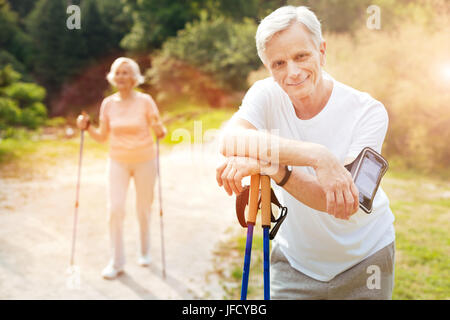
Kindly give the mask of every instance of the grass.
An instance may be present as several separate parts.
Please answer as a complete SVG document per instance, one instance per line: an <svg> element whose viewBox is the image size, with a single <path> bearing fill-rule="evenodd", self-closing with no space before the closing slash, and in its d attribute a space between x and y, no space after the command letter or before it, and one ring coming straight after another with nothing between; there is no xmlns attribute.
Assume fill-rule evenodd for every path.
<svg viewBox="0 0 450 320"><path fill-rule="evenodd" d="M246 229L239 229L239 231L231 230L230 241L224 241L219 244L214 252L214 272L219 275L221 286L225 294L224 299L229 300L233 300L240 299L241 282L243 270L242 269L246 244ZM261 226L257 224L254 229L251 260L247 299L251 300L258 299L263 299L263 247L262 230Z"/></svg>
<svg viewBox="0 0 450 320"><path fill-rule="evenodd" d="M448 233L450 229L450 185L443 181L415 175L404 175L396 176L395 172L388 175L383 187L391 199L391 208L395 215L396 241L397 246L395 276L394 299L450 299L450 237Z"/></svg>
<svg viewBox="0 0 450 320"><path fill-rule="evenodd" d="M164 113L163 119L169 132L162 142L169 145L172 145L180 143L201 143L213 137L224 121L229 120L236 110L228 108L214 109L202 106L194 105L188 103L180 106L176 105Z"/></svg>
<svg viewBox="0 0 450 320"><path fill-rule="evenodd" d="M70 159L78 159L80 144L80 138L79 134L71 138L39 138L35 133L27 137L13 138L3 139L0 143L0 168L2 177L13 176L37 173L43 170L49 166L57 166L62 161ZM93 140L86 133L84 145L84 152L88 152L89 156L106 158L107 152L107 146L104 144L100 144Z"/></svg>
<svg viewBox="0 0 450 320"><path fill-rule="evenodd" d="M432 178L405 171L397 172L391 168L384 179L382 185L389 197L391 207L396 219L394 223L396 233L395 281L393 295L393 299L398 300L450 299L450 237L449 233L450 227L450 182L440 179ZM221 284L225 291L225 299L239 299L246 238L245 230L241 229L230 235L230 239L218 246L215 254L216 258L216 270L221 276ZM249 299L263 299L262 238L260 228L255 228L248 296Z"/></svg>

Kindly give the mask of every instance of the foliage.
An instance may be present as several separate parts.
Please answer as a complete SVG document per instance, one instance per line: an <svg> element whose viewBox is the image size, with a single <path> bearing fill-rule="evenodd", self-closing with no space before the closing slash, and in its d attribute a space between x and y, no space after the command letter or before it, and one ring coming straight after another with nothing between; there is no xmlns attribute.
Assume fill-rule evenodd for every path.
<svg viewBox="0 0 450 320"><path fill-rule="evenodd" d="M210 0L208 8L212 15L222 15L230 18L236 21L239 21L246 17L252 19L256 22L263 18L272 11L286 4L286 0L249 0L245 1L237 0Z"/></svg>
<svg viewBox="0 0 450 320"><path fill-rule="evenodd" d="M38 76L38 80L42 84L51 92L58 90L64 81L78 72L86 53L86 48L82 36L82 31L77 29L69 30L66 26L66 20L67 18L65 5L66 1L60 0L39 0L27 19L27 28L32 39L35 50L34 65L34 71Z"/></svg>
<svg viewBox="0 0 450 320"><path fill-rule="evenodd" d="M8 65L0 70L0 127L3 131L2 136L4 137L7 132L9 127L22 126L33 129L37 128L45 122L47 118L47 111L45 106L42 102L46 94L45 89L33 83L28 83L19 81L21 77L19 73L15 71Z"/></svg>
<svg viewBox="0 0 450 320"><path fill-rule="evenodd" d="M67 15L66 10L67 0L39 0L30 14L27 18L27 28L30 34L35 51L34 64L34 72L37 76L39 83L44 85L52 97L57 97L64 84L71 81L87 68L115 50L119 49L119 39L124 33L123 29L117 27L111 28L115 20L114 14L120 15L120 8L111 4L107 4L103 0L100 7L95 0L85 0L81 2L81 29L69 30L66 25ZM117 21L123 22L121 16ZM104 15L100 8L108 14Z"/></svg>
<svg viewBox="0 0 450 320"><path fill-rule="evenodd" d="M19 27L17 14L11 10L9 3L5 0L0 0L0 67L5 65L8 63L13 63L16 67L22 71L26 71L26 66L29 66L32 58L32 53L31 44L28 36Z"/></svg>
<svg viewBox="0 0 450 320"><path fill-rule="evenodd" d="M203 15L201 20L187 24L185 29L178 32L177 36L166 41L161 52L153 61L152 69L148 74L151 83L161 95L172 96L176 95L193 97L197 99L203 99L216 106L221 91L228 92L235 90L243 90L247 88L246 78L249 73L260 65L256 52L256 48L254 44L254 35L256 31L256 25L252 20L246 19L241 22L234 22L229 19L221 17L210 19Z"/></svg>
<svg viewBox="0 0 450 320"><path fill-rule="evenodd" d="M122 40L122 46L128 50L137 51L141 51L153 48L159 48L166 39L172 36L175 36L177 31L183 28L187 22L195 20L199 15L201 6L204 4L204 0L195 1L191 0L189 1L169 0L165 1L155 0L143 0L139 1L133 0L129 0L125 2L129 11L133 11L133 26L130 33Z"/></svg>
<svg viewBox="0 0 450 320"><path fill-rule="evenodd" d="M10 3L11 7L14 11L18 13L19 17L25 18L32 10L34 7L36 0L11 0Z"/></svg>
<svg viewBox="0 0 450 320"><path fill-rule="evenodd" d="M108 29L108 40L112 46L111 50L116 51L120 51L120 43L124 36L129 33L133 25L132 13L130 9L124 5L125 0L112 1L110 0L97 0L96 3L101 16Z"/></svg>
<svg viewBox="0 0 450 320"><path fill-rule="evenodd" d="M82 28L82 40L86 48L86 60L89 61L103 56L113 48L113 44L110 40L111 35L109 31L110 29L104 20L99 10L95 0L83 0L81 6Z"/></svg>

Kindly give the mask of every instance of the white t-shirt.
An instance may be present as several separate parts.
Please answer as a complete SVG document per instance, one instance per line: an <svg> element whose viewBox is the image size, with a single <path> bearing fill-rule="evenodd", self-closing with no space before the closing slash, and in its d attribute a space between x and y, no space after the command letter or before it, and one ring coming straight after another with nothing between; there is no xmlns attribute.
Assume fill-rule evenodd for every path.
<svg viewBox="0 0 450 320"><path fill-rule="evenodd" d="M370 147L380 153L388 125L388 116L383 104L373 98L369 94L356 90L337 81L324 72L324 77L333 80L333 89L328 102L321 112L309 120L302 120L297 117L293 106L288 96L272 77L257 81L247 92L238 111L234 116L247 120L259 130L279 130L279 136L286 138L316 143L325 146L343 163L346 158L355 158L364 147ZM274 245L278 245L287 258L292 267L317 280L328 281L394 241L395 233L393 225L394 217L389 207L389 200L380 186L373 202L373 211L369 215L360 209L347 221L336 218L327 213L312 209L297 200L282 188L272 183L275 193L282 204L288 208L288 214L274 241ZM315 175L314 169L310 167L299 167L309 173Z"/></svg>

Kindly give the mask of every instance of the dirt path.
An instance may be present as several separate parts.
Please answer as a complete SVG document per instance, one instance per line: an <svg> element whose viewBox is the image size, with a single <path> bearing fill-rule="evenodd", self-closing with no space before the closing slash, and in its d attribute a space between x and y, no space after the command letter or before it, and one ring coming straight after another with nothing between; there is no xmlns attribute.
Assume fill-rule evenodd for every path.
<svg viewBox="0 0 450 320"><path fill-rule="evenodd" d="M106 160L92 157L86 150L83 164L76 252L76 264L80 269L80 283L71 288L66 271L69 263L75 194L77 159L60 158L59 165L41 169L39 174L28 176L19 173L1 174L0 183L0 299L221 299L223 295L220 285L212 273L212 252L218 242L226 238L226 230L235 223L233 198L228 197L225 192L217 187L215 180L215 166L218 159L212 151L206 152L205 147L191 152L178 148L167 152L162 157L163 196L166 251L167 279L163 280L161 275L160 224L156 189L151 218L151 248L153 263L147 268L137 266L138 228L135 210L134 185L130 184L127 202L127 214L125 220L125 245L127 262L124 275L110 282L101 278L100 273L109 260L109 241L106 218Z"/></svg>

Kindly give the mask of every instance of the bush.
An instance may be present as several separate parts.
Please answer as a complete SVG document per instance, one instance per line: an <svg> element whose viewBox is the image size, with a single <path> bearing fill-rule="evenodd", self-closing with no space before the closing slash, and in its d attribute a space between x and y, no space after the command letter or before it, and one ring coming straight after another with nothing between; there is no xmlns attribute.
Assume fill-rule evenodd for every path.
<svg viewBox="0 0 450 320"><path fill-rule="evenodd" d="M44 88L34 83L16 82L3 89L2 90L5 95L19 102L19 105L24 108L27 106L36 102L42 101L45 97L46 93Z"/></svg>
<svg viewBox="0 0 450 320"><path fill-rule="evenodd" d="M4 67L0 69L0 88L8 86L13 83L17 81L21 78L21 74L15 71L12 66L8 64ZM1 90L0 93L1 95Z"/></svg>
<svg viewBox="0 0 450 320"><path fill-rule="evenodd" d="M20 124L28 128L33 129L37 129L37 128L45 123L47 116L47 111L45 107L42 103L38 102L35 102L28 107L22 110L21 119Z"/></svg>
<svg viewBox="0 0 450 320"><path fill-rule="evenodd" d="M46 93L44 88L33 83L20 82L21 75L15 71L9 65L4 68L0 69L0 127L3 131L9 127L22 126L32 129L35 129L44 124L47 118L47 110L43 102Z"/></svg>
<svg viewBox="0 0 450 320"><path fill-rule="evenodd" d="M20 123L21 115L21 111L17 103L13 100L8 98L4 98L0 97L0 129L5 129L9 126L14 125L16 125Z"/></svg>
<svg viewBox="0 0 450 320"><path fill-rule="evenodd" d="M208 102L213 105L217 105L214 101L222 100L220 96L232 91L243 90L247 88L246 80L249 73L258 68L261 64L257 55L254 37L256 32L256 24L251 20L247 19L240 22L234 22L223 17L212 19L203 16L198 22L188 23L184 29L178 32L178 36L165 42L161 51L152 62L152 69L146 74L150 79L150 83L159 92L159 96L172 97L180 95L194 99Z"/></svg>

